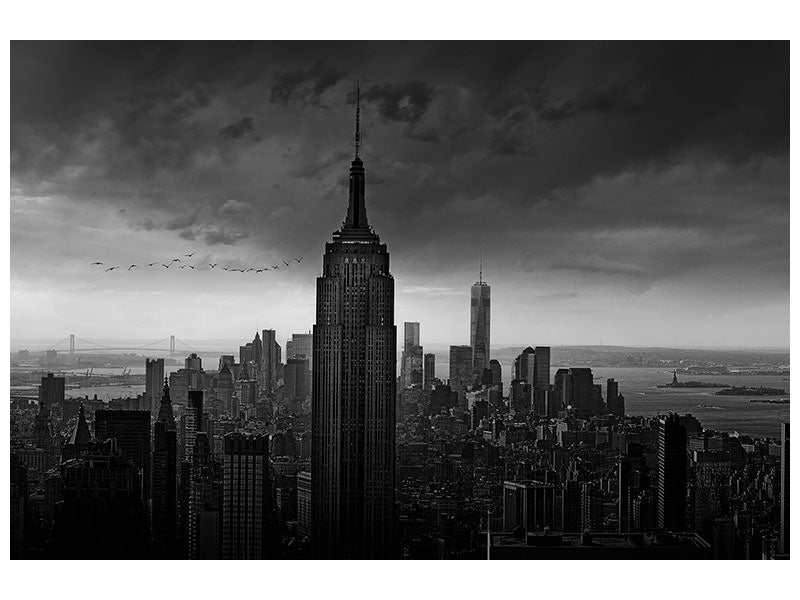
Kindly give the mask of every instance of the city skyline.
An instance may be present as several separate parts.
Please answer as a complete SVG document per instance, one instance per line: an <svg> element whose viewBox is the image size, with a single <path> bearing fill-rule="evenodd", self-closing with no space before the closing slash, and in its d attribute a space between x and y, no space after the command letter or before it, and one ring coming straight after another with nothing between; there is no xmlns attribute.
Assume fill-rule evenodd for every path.
<svg viewBox="0 0 800 600"><path fill-rule="evenodd" d="M362 81L364 146L372 164L368 197L371 219L392 251L397 290L395 323L421 322L423 346L469 343L469 287L477 277L480 245L486 281L494 287L493 347L531 343L693 347L788 347L788 110L787 55L782 44L616 43L373 44L332 42L293 44L12 44L11 127L11 334L13 338L48 337L57 324L90 339L102 333L156 339L177 331L193 331L192 339L234 337L226 332L275 327L281 341L313 324L313 287L323 243L340 220L355 79ZM197 271L126 269L129 264L167 260L193 253ZM225 273L202 266L216 263L247 267L281 265L272 273ZM88 263L107 261L123 268L107 274ZM254 310L227 311L224 322L216 318L222 307L250 305ZM470 70L454 69L457 56L471 56ZM257 312L267 304L279 325Z"/></svg>

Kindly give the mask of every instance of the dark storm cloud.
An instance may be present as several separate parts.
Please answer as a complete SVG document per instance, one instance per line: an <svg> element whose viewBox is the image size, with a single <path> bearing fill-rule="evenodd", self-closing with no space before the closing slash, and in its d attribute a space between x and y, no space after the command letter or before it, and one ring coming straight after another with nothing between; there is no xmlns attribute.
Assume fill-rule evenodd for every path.
<svg viewBox="0 0 800 600"><path fill-rule="evenodd" d="M321 97L329 89L336 85L346 74L333 65L319 59L311 68L279 72L275 74L270 96L270 101L280 103L284 105L288 104L290 100L296 97L300 99L302 103L317 106L321 104Z"/></svg>
<svg viewBox="0 0 800 600"><path fill-rule="evenodd" d="M360 80L369 222L390 245L401 274L423 288L451 288L453 281L430 281L472 267L478 239L486 257L512 276L553 277L563 287L607 280L635 293L687 277L716 282L752 281L752 289L784 295L788 280L789 52L785 42L576 43L486 42L442 43L13 43L11 54L11 194L25 199L13 214L14 244L44 216L59 214L52 227L78 227L98 215L112 214L131 239L155 240L168 248L194 235L194 245L256 256L307 255L342 221L347 195L347 169L352 156L354 84Z"/></svg>
<svg viewBox="0 0 800 600"><path fill-rule="evenodd" d="M374 85L361 94L364 102L373 102L377 103L380 115L389 120L410 123L416 123L424 114L434 96L434 89L429 85L420 81L412 81L396 84L380 84Z"/></svg>
<svg viewBox="0 0 800 600"><path fill-rule="evenodd" d="M252 117L244 117L240 120L230 124L220 129L219 134L221 137L231 139L238 139L254 131L254 121Z"/></svg>
<svg viewBox="0 0 800 600"><path fill-rule="evenodd" d="M245 232L231 231L223 229L213 229L205 232L204 241L209 245L215 245L219 244L228 245L234 245L239 241L248 237L250 235Z"/></svg>

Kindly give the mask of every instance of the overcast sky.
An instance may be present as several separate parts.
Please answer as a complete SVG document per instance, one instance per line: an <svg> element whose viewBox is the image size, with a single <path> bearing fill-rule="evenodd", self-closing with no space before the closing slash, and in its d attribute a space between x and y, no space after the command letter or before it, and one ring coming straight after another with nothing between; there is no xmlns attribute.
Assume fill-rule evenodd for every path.
<svg viewBox="0 0 800 600"><path fill-rule="evenodd" d="M477 279L479 251L484 256L484 277L492 286L492 344L610 344L692 346L789 346L789 43L297 43L155 44L11 43L11 338L63 338L72 332L84 338L251 338L256 328L276 328L279 341L314 324L315 284L325 243L344 218L354 125L354 87L361 80L368 219L389 248L396 285L396 322L421 321L421 343L469 343L469 286ZM276 264L282 270L259 274L220 272L221 266L260 267ZM141 265L187 259L196 270ZM122 267L110 273L89 264L95 260Z"/></svg>

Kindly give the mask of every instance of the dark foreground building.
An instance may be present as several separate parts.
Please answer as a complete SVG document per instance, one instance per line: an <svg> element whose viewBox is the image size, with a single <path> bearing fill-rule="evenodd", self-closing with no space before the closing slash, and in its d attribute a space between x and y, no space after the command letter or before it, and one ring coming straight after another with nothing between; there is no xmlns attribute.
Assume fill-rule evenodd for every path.
<svg viewBox="0 0 800 600"><path fill-rule="evenodd" d="M394 282L389 269L389 253L368 224L365 205L365 174L362 160L358 156L359 140L357 112L355 157L351 164L349 179L349 200L346 220L325 249L322 274L317 281L316 323L313 332L312 454L312 541L320 558L388 558L391 554L393 535L396 357L396 329L394 323Z"/></svg>
<svg viewBox="0 0 800 600"><path fill-rule="evenodd" d="M695 533L626 533L571 534L555 533L529 533L522 535L511 533L491 534L490 559L589 560L617 560L626 559L641 560L646 559L665 560L672 559L683 560L712 558L710 545L701 537Z"/></svg>

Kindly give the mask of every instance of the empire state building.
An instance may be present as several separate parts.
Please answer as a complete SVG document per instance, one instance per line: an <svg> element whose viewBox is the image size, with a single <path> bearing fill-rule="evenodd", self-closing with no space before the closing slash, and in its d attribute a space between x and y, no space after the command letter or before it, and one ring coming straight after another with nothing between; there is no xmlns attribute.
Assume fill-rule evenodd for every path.
<svg viewBox="0 0 800 600"><path fill-rule="evenodd" d="M326 244L321 277L317 278L316 321L313 332L312 451L312 487L311 506L312 540L319 558L391 558L393 540L395 429L394 409L396 378L396 328L394 324L394 281L389 269L389 256L386 246L368 224L365 202L365 169L359 154L359 105L357 99L355 155L350 167L348 207L345 222Z"/></svg>

